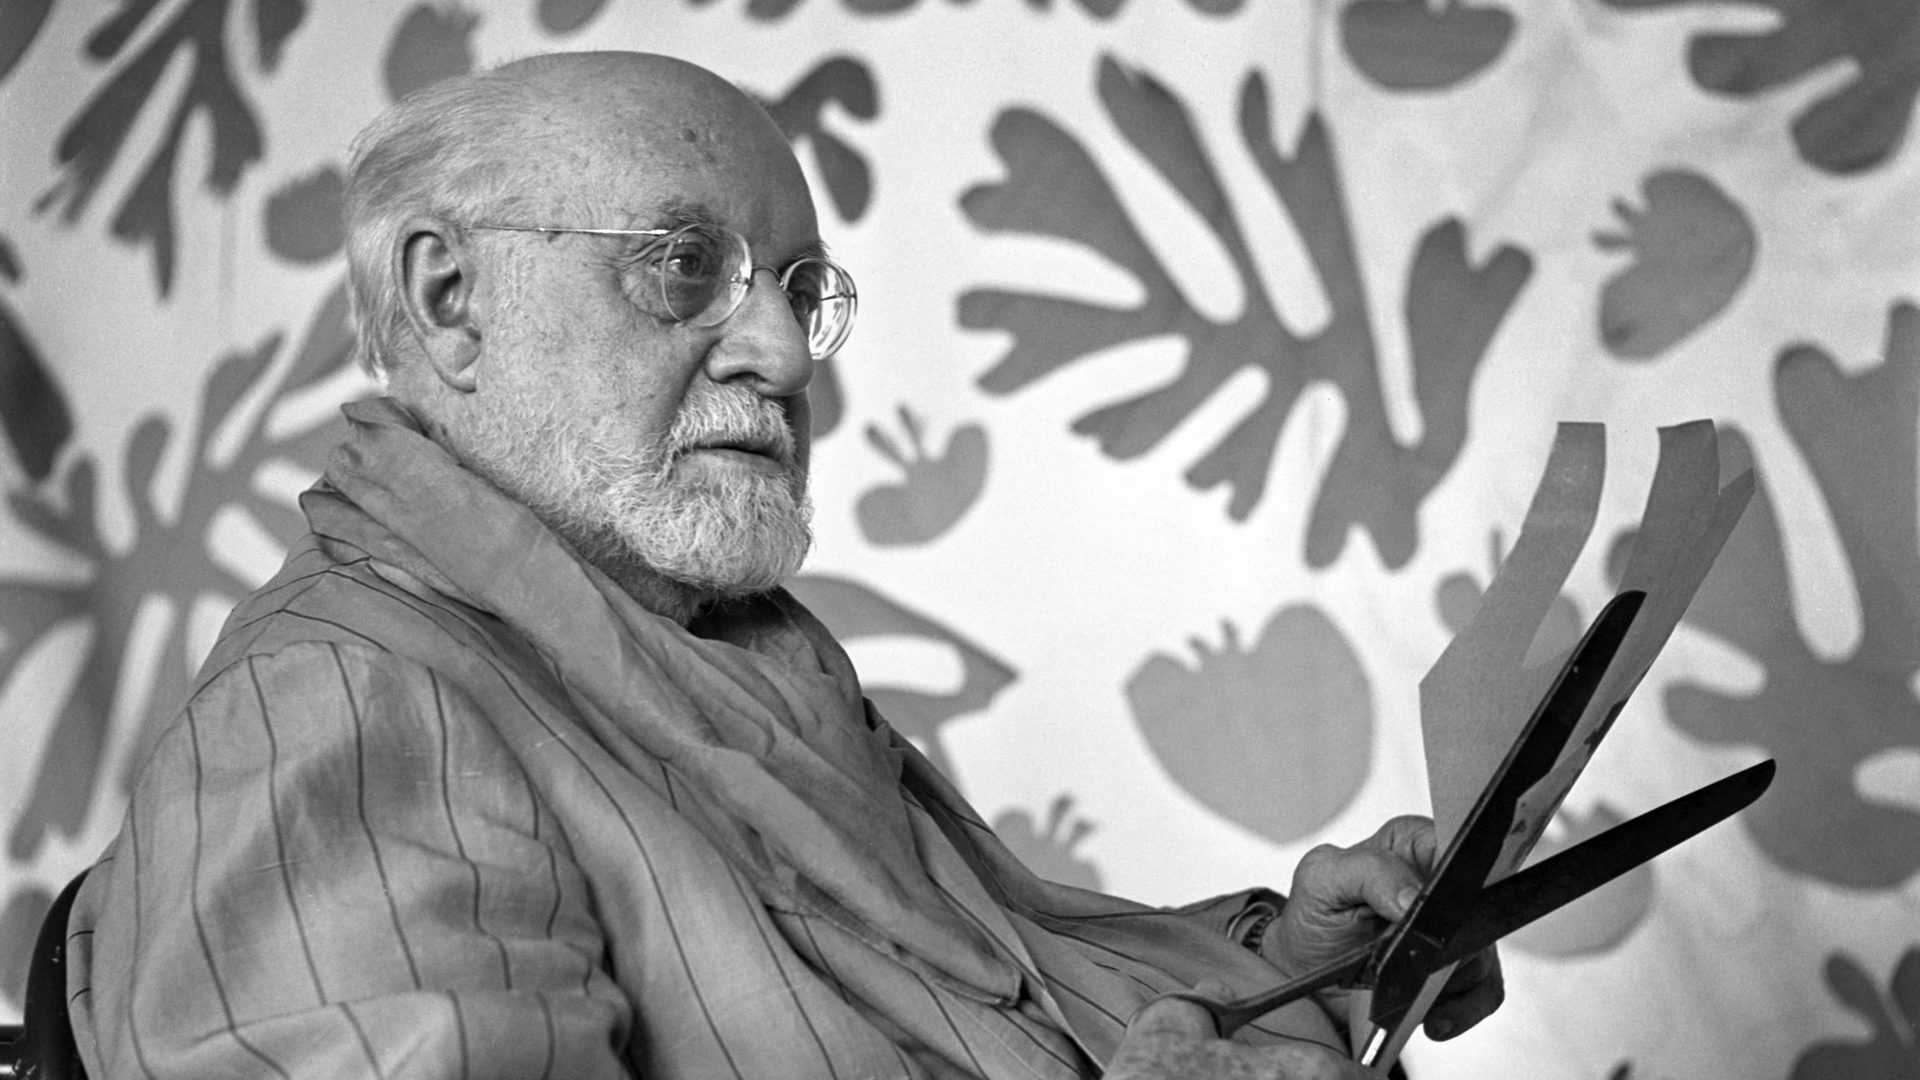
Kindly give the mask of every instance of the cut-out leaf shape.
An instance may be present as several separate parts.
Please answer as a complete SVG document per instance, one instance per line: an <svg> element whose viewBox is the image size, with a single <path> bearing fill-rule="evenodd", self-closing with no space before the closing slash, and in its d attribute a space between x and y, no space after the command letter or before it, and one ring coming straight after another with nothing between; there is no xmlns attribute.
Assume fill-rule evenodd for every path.
<svg viewBox="0 0 1920 1080"><path fill-rule="evenodd" d="M953 430L940 454L928 455L921 420L903 403L897 413L907 440L904 447L877 424L866 428L869 444L903 473L901 482L879 485L862 494L856 504L856 516L867 541L883 546L926 544L945 534L974 505L983 489L988 469L988 445L985 430L977 424L965 424Z"/></svg>
<svg viewBox="0 0 1920 1080"><path fill-rule="evenodd" d="M1037 875L1048 880L1092 890L1101 889L1102 879L1098 865L1075 850L1095 828L1094 823L1075 812L1071 794L1061 793L1050 805L1044 824L1037 825L1032 815L1024 809L1009 810L995 816L992 829L1020 861Z"/></svg>
<svg viewBox="0 0 1920 1080"><path fill-rule="evenodd" d="M259 63L263 69L270 72L276 69L286 43L304 20L307 6L305 0L253 0L254 29L259 51Z"/></svg>
<svg viewBox="0 0 1920 1080"><path fill-rule="evenodd" d="M1066 366L1132 341L1176 336L1188 349L1174 380L1134 398L1093 408L1072 423L1111 457L1129 461L1155 448L1245 367L1265 375L1264 397L1184 474L1193 488L1229 487L1228 516L1244 521L1261 501L1284 424L1307 386L1329 382L1346 398L1347 422L1311 511L1305 554L1315 568L1333 563L1357 526L1370 534L1389 568L1404 565L1418 547L1418 509L1465 445L1471 385L1492 337L1530 274L1531 259L1514 248L1497 245L1483 263L1472 260L1462 223L1443 219L1419 239L1409 273L1405 314L1415 395L1425 424L1419 442L1403 445L1389 424L1370 309L1329 130L1320 116L1309 117L1291 157L1275 145L1264 79L1256 72L1244 80L1239 106L1240 133L1262 175L1289 214L1323 285L1332 313L1320 329L1304 337L1282 323L1265 289L1249 242L1186 106L1159 80L1109 59L1100 62L1099 97L1123 135L1205 224L1195 242L1220 245L1247 299L1237 317L1218 322L1192 304L1133 223L1104 172L1077 138L1038 112L1011 108L997 118L990 137L1007 168L1006 179L967 191L961 208L982 229L1047 235L1084 246L1135 277L1145 298L1132 309L982 286L962 294L957 315L962 327L1008 332L1014 344L979 382L990 394L1016 393Z"/></svg>
<svg viewBox="0 0 1920 1080"><path fill-rule="evenodd" d="M169 420L152 415L136 425L125 445L122 474L131 515L130 546L111 545L102 534L94 462L83 454L68 467L59 493L33 488L9 492L11 508L19 525L92 566L92 575L80 583L0 575L0 686L11 680L22 661L46 635L71 622L84 622L90 630L71 690L55 707L41 770L19 802L8 849L15 860L29 861L52 834L74 836L102 791L108 719L119 707L141 720L128 761L136 763L158 726L184 699L191 667L186 614L205 597L235 599L256 585L209 555L209 536L218 517L238 509L284 547L306 530L297 509L258 491L256 474L271 462L318 472L326 454L344 433L338 423L321 423L281 436L269 435L264 424L265 408L242 414L243 403L264 398L269 407L293 391L331 375L346 361L343 348L344 292L337 289L309 325L297 362L275 371L284 336L271 334L258 347L226 357L203 386L196 428L187 434L188 477L177 509L167 514L159 504L155 475L175 432ZM126 671L131 635L143 605L158 595L172 616L163 625L141 624L159 637L150 684ZM213 443L230 430L237 433L238 451L215 457ZM147 685L147 698L116 706L118 696ZM333 371L316 370L331 360Z"/></svg>
<svg viewBox="0 0 1920 1080"><path fill-rule="evenodd" d="M56 153L65 175L35 203L41 213L58 204L62 219L71 224L81 217L128 143L135 126L177 54L188 57L188 72L182 93L165 122L159 143L112 217L111 234L120 241L151 245L156 283L162 296L170 292L176 256L175 218L172 197L177 160L190 118L202 114L211 136L211 155L205 175L206 186L222 198L232 193L245 169L262 157L263 131L232 70L228 41L228 16L236 0L190 0L174 7L171 21L147 37L137 54L118 69L63 131ZM128 2L89 37L86 51L100 61L115 57L156 9L153 2ZM263 66L272 67L286 38L299 24L305 5L283 0L255 7Z"/></svg>
<svg viewBox="0 0 1920 1080"><path fill-rule="evenodd" d="M1516 20L1503 6L1444 0L1437 6L1427 0L1355 0L1343 10L1340 21L1343 48L1356 67L1381 86L1392 90L1429 91L1444 89L1464 82L1496 62L1512 37Z"/></svg>
<svg viewBox="0 0 1920 1080"><path fill-rule="evenodd" d="M1851 375L1814 345L1790 347L1778 357L1774 387L1781 415L1822 491L1850 568L1861 615L1861 638L1850 655L1833 661L1815 655L1799 633L1780 522L1767 496L1759 493L1688 612L1688 619L1746 653L1767 672L1763 687L1745 698L1683 681L1667 693L1668 715L1679 730L1711 744L1758 748L1780 764L1769 794L1739 816L1761 849L1782 868L1848 888L1899 888L1920 871L1920 811L1868 797L1856 782L1860 766L1882 753L1920 751L1920 705L1911 688L1920 664L1920 508L1916 508L1920 415L1920 308L1901 302L1891 311L1884 362ZM1730 437L1721 444L1730 460L1751 460L1744 440Z"/></svg>
<svg viewBox="0 0 1920 1080"><path fill-rule="evenodd" d="M1687 171L1662 171L1649 175L1643 183L1645 209L1637 210L1621 199L1613 205L1624 226L1621 232L1596 234L1594 243L1603 249L1631 251L1635 261L1608 281L1602 292L1599 319L1601 340L1610 353L1623 359L1644 360L1655 358L1720 314L1738 293L1752 271L1758 239L1747 214L1709 178Z"/></svg>
<svg viewBox="0 0 1920 1080"><path fill-rule="evenodd" d="M856 59L842 56L829 58L812 69L777 100L763 102L769 114L792 142L809 144L833 205L843 220L854 223L864 215L872 196L872 170L866 157L824 127L824 112L829 104L837 105L854 117L870 121L879 115L878 89L870 67Z"/></svg>
<svg viewBox="0 0 1920 1080"><path fill-rule="evenodd" d="M4 81L27 52L41 30L52 7L52 0L10 0L0 7L0 81Z"/></svg>
<svg viewBox="0 0 1920 1080"><path fill-rule="evenodd" d="M446 78L470 73L476 64L471 39L480 22L480 16L456 2L416 4L397 26L387 48L383 65L385 85L390 99L397 101L418 90Z"/></svg>
<svg viewBox="0 0 1920 1080"><path fill-rule="evenodd" d="M1758 97L1799 80L1833 69L1846 72L1836 88L1809 106L1792 124L1792 136L1801 158L1816 167L1837 174L1852 174L1884 164L1904 142L1912 126L1916 97L1920 95L1920 5L1910 0L1748 0L1741 6L1760 6L1776 13L1771 27L1757 33L1701 33L1690 42L1688 60L1693 79L1705 89L1743 97ZM1723 7L1721 0L1602 0L1611 7L1634 10L1687 6L1708 9Z"/></svg>
<svg viewBox="0 0 1920 1080"><path fill-rule="evenodd" d="M1853 957L1836 952L1828 960L1825 978L1836 1000L1868 1025L1869 1034L1864 1041L1832 1040L1814 1044L1800 1055L1789 1077L1793 1080L1892 1080L1920 1073L1920 948L1908 948L1894 968L1884 995L1874 984L1871 974Z"/></svg>
<svg viewBox="0 0 1920 1080"><path fill-rule="evenodd" d="M1243 648L1233 624L1223 623L1223 642L1217 649L1195 639L1193 663L1161 653L1148 658L1127 681L1126 690L1133 717L1162 768L1187 793L1223 817L1279 844L1289 843L1313 834L1351 803L1371 768L1374 711L1369 682L1354 649L1337 626L1317 608L1302 605L1283 608L1272 617L1250 648Z"/></svg>
<svg viewBox="0 0 1920 1080"><path fill-rule="evenodd" d="M26 476L37 482L49 476L58 454L73 433L72 415L63 391L53 379L45 361L13 307L0 296L0 425ZM0 236L0 277L16 283L23 273L6 238Z"/></svg>

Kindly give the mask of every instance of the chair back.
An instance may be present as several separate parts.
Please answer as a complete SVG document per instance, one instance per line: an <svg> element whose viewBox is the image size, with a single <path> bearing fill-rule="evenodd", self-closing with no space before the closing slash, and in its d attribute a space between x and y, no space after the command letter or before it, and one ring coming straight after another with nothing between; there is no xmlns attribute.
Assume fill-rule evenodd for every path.
<svg viewBox="0 0 1920 1080"><path fill-rule="evenodd" d="M57 896L42 922L30 958L21 1024L0 1026L0 1080L85 1080L85 1072L78 1055L68 1005L65 964L69 917L74 900L88 872L82 870Z"/></svg>

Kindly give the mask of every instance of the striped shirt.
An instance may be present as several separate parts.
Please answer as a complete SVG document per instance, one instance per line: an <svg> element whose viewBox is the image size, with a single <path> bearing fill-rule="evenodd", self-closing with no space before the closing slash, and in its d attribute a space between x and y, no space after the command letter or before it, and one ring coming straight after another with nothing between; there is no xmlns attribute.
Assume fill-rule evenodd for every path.
<svg viewBox="0 0 1920 1080"><path fill-rule="evenodd" d="M1043 881L1026 871L937 772L860 702L857 679L821 626L779 593L699 637L643 613L516 505L441 454L388 402L350 406L356 435L303 504L313 528L274 579L233 612L187 703L143 767L121 833L87 883L70 924L76 1038L93 1077L672 1078L1076 1077L1097 1075L1133 1011L1154 995L1212 977L1246 992L1277 981L1275 971L1224 934L1254 892L1166 911ZM1319 1009L1304 1001L1263 1021L1245 1037L1338 1040Z"/></svg>

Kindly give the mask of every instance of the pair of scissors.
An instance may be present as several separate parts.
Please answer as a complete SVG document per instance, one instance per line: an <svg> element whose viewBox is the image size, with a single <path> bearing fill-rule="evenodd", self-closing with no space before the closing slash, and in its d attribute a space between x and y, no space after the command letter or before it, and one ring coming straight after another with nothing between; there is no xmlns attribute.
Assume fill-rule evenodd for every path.
<svg viewBox="0 0 1920 1080"><path fill-rule="evenodd" d="M1526 795L1556 766L1642 605L1645 593L1630 591L1617 595L1595 619L1486 786L1406 916L1378 936L1275 988L1223 1003L1190 993L1168 995L1197 1003L1211 1014L1221 1037L1283 1005L1320 990L1339 987L1371 990L1367 1016L1374 1029L1359 1059L1369 1066L1387 1069L1441 988L1437 976L1508 934L1561 907L1745 808L1766 791L1776 767L1767 760L1674 800L1529 867L1489 882L1504 860L1524 857L1547 823L1528 817ZM1532 811L1550 817L1557 798ZM1625 704L1609 702L1608 721Z"/></svg>

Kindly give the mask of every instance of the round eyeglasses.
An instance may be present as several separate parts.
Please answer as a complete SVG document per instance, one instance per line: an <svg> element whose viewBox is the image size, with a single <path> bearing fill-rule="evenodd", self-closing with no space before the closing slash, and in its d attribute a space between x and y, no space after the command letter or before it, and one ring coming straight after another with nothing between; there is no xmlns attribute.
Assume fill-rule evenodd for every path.
<svg viewBox="0 0 1920 1080"><path fill-rule="evenodd" d="M747 239L737 231L722 225L701 223L672 228L612 229L510 225L492 222L474 222L471 228L514 232L655 237L626 261L630 294L642 309L675 322L704 327L716 326L730 317L744 300L759 268L773 273L806 337L809 356L820 362L835 354L850 333L857 306L857 293L850 272L825 256L804 256L781 268L754 264Z"/></svg>

